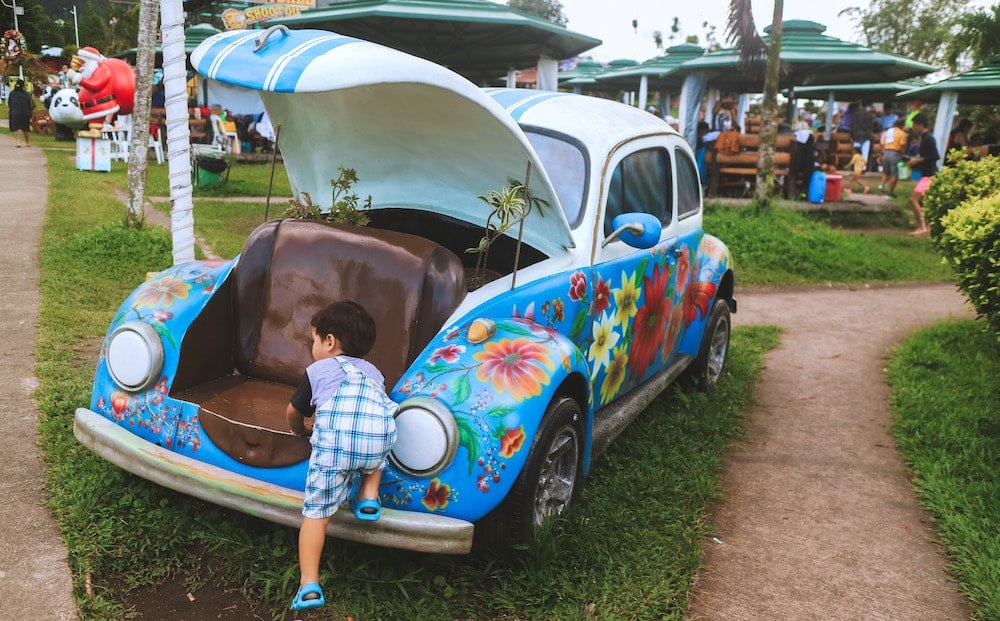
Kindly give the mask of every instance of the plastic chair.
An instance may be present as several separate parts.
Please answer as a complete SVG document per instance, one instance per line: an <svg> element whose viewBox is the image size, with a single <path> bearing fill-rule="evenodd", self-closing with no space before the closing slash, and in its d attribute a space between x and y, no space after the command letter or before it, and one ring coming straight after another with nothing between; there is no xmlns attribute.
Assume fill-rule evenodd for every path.
<svg viewBox="0 0 1000 621"><path fill-rule="evenodd" d="M129 139L132 123L132 119L131 115L120 115L117 118L113 127L106 126L102 132L103 136L110 141L110 155L112 160L128 161Z"/></svg>
<svg viewBox="0 0 1000 621"><path fill-rule="evenodd" d="M158 164L163 164L164 162L163 146L162 141L162 135L155 137L150 132L148 139L148 148L153 148L156 158Z"/></svg>
<svg viewBox="0 0 1000 621"><path fill-rule="evenodd" d="M210 114L210 120L213 136L213 143L219 146L221 150L233 153L240 153L240 145L238 135L235 131L228 131L222 118L216 114Z"/></svg>

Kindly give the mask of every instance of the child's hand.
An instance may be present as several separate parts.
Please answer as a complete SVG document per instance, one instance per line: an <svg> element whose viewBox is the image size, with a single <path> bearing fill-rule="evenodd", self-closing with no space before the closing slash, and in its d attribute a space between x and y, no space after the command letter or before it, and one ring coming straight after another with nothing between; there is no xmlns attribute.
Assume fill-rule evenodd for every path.
<svg viewBox="0 0 1000 621"><path fill-rule="evenodd" d="M312 434L315 418L316 417L309 417L304 419L303 424L306 431L306 437Z"/></svg>

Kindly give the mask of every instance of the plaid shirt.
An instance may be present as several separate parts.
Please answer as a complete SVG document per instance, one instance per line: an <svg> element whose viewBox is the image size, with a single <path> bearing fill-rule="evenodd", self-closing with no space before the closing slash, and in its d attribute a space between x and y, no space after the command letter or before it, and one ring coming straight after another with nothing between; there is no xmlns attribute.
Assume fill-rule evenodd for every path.
<svg viewBox="0 0 1000 621"><path fill-rule="evenodd" d="M386 458L396 439L394 415L399 406L388 397L380 385L344 358L337 357L346 375L335 394L317 408L313 432L310 440L312 448L306 485L303 513L307 517L316 518L330 516L347 497L355 472L373 472L384 468Z"/></svg>

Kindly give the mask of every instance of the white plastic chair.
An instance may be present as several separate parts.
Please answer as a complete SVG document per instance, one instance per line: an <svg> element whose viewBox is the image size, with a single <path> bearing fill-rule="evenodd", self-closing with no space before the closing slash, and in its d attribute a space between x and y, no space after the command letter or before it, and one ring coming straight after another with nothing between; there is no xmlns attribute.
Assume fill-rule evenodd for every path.
<svg viewBox="0 0 1000 621"><path fill-rule="evenodd" d="M129 143L132 126L132 115L119 115L114 126L108 134L111 141L111 146L110 150L111 158L127 162L129 150Z"/></svg>
<svg viewBox="0 0 1000 621"><path fill-rule="evenodd" d="M217 144L222 151L239 154L240 150L240 145L238 136L236 132L227 131L225 125L220 116L213 113L210 117L210 121L213 134L213 144Z"/></svg>
<svg viewBox="0 0 1000 621"><path fill-rule="evenodd" d="M148 147L153 149L155 154L156 158L158 164L164 164L164 159L163 146L161 137L154 137L150 131L148 139Z"/></svg>

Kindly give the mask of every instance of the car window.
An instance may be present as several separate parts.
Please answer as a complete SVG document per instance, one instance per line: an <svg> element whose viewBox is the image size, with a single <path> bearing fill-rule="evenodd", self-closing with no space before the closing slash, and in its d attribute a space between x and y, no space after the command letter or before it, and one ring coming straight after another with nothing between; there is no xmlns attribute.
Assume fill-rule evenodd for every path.
<svg viewBox="0 0 1000 621"><path fill-rule="evenodd" d="M527 130L526 134L549 175L555 192L570 228L576 228L582 218L585 188L587 183L587 165L584 153L580 146L560 137Z"/></svg>
<svg viewBox="0 0 1000 621"><path fill-rule="evenodd" d="M682 219L697 212L700 207L700 190L698 176L694 162L682 149L675 149L676 174L677 180L678 218Z"/></svg>
<svg viewBox="0 0 1000 621"><path fill-rule="evenodd" d="M672 208L670 161L667 151L660 149L647 149L629 155L619 163L611 177L604 219L604 234L609 235L613 230L611 223L614 217L623 213L647 212L658 217L664 227L670 225Z"/></svg>

